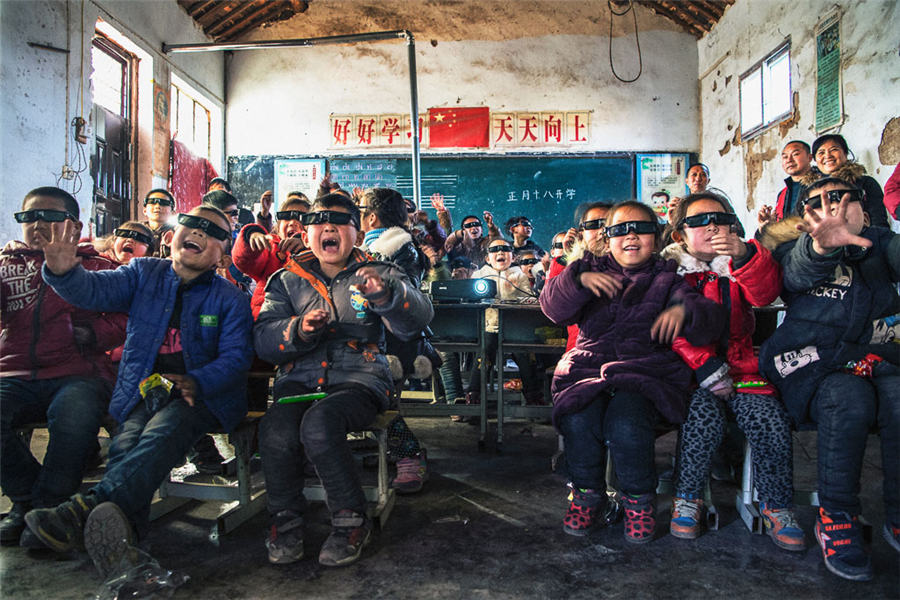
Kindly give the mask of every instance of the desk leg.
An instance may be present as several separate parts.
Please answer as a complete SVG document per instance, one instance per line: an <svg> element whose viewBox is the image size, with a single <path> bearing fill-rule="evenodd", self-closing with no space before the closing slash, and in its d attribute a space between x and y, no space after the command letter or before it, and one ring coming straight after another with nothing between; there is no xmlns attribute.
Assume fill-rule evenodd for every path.
<svg viewBox="0 0 900 600"><path fill-rule="evenodd" d="M484 450L487 436L487 427L488 423L487 416L487 385L486 350L485 311L481 309L479 322L480 334L480 346L479 355L476 359L475 365L478 365L478 359L481 363L479 383L480 387L480 427L479 450Z"/></svg>

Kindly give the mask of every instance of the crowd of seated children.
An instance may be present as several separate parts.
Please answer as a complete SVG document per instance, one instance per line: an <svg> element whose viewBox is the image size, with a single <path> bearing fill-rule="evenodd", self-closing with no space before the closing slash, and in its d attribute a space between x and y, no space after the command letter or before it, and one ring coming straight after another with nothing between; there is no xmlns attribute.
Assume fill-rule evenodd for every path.
<svg viewBox="0 0 900 600"><path fill-rule="evenodd" d="M661 257L677 261L679 275L708 299L728 309L728 329L722 337L704 346L695 345L679 336L672 347L694 371L697 388L692 394L686 419L681 427L676 488L670 526L671 535L686 539L697 538L704 522L702 492L709 475L713 454L722 442L726 428L726 410L732 413L751 445L756 486L760 496L760 510L766 530L778 547L796 551L805 549L804 535L791 510L793 495L792 441L788 417L773 385L760 376L752 338L754 330L753 306L767 306L778 297L781 287L781 269L769 251L754 240L744 243L733 229L737 218L725 201L713 193L703 192L685 197L671 216L672 244L662 250Z"/></svg>
<svg viewBox="0 0 900 600"><path fill-rule="evenodd" d="M461 229L451 232L447 237L444 248L448 258L452 260L458 257L465 257L475 269L482 267L485 263L488 242L491 237L499 237L500 233L493 221L493 215L485 210L483 217L488 226L489 236L484 236L484 228L480 219L474 215L467 215L461 220Z"/></svg>
<svg viewBox="0 0 900 600"><path fill-rule="evenodd" d="M123 316L88 310L73 305L44 283L41 274L47 246L66 231L75 240L82 227L76 198L56 187L41 187L27 193L15 218L21 226L22 240L8 242L0 253L0 277L3 331L0 340L0 394L3 406L0 415L0 485L13 504L10 512L0 523L0 543L39 549L42 545L25 526L25 515L31 508L54 506L77 491L85 468L98 450L97 435L107 408L114 372L106 352L124 341L125 320ZM17 428L46 421L50 438L42 464L35 459L28 445L16 432ZM90 244L73 245L73 251L88 271L115 269L115 264L99 255Z"/></svg>
<svg viewBox="0 0 900 600"><path fill-rule="evenodd" d="M256 217L256 224L261 227L268 233L273 231L273 222L271 210L274 203L274 196L272 190L267 190L260 196L260 210ZM299 191L292 191L287 194L285 203L279 206L279 210L283 211L287 203L296 201L305 205L308 209L310 205L308 197L303 193Z"/></svg>
<svg viewBox="0 0 900 600"><path fill-rule="evenodd" d="M593 527L604 524L617 510L605 492L606 447L611 453L625 511L625 540L641 544L652 540L656 530L655 507L656 475L654 461L655 426L662 423L680 424L686 417L691 371L670 346L675 338L682 336L699 347L717 340L724 320L720 306L702 296L677 273L675 263L658 257L660 232L654 211L645 204L633 201L617 204L606 214L608 249L601 257L589 252L570 262L560 274L548 280L539 301L544 312L554 323L580 326L576 345L559 360L552 382L554 424L563 435L570 478L570 501L563 525L565 533L585 536Z"/></svg>
<svg viewBox="0 0 900 600"><path fill-rule="evenodd" d="M143 201L143 213L147 219L146 224L152 232L154 240L154 256L165 258L169 256L169 245L174 228L170 222L176 210L176 202L174 197L168 190L160 188L149 191Z"/></svg>
<svg viewBox="0 0 900 600"><path fill-rule="evenodd" d="M430 261L407 227L408 219L408 205L400 193L390 188L374 188L363 192L358 206L361 214L361 230L365 235L361 249L376 260L393 263L404 271L411 284L417 289L430 265ZM398 415L387 427L389 451L397 460L397 476L392 483L392 487L401 493L412 493L420 491L427 476L426 453L404 419ZM389 331L385 331L385 344L387 356L395 386L401 387L408 376L418 379L430 378L433 368L431 356L437 359L437 354L422 331L415 339L401 339Z"/></svg>
<svg viewBox="0 0 900 600"><path fill-rule="evenodd" d="M127 336L109 412L121 425L110 446L108 462L103 479L86 494L78 494L52 508L37 508L24 515L30 531L52 550L63 553L84 546L102 575L108 576L138 538L146 534L152 496L173 467L181 463L191 446L211 430L232 430L246 414L246 375L252 356L251 334L252 318L247 296L215 274L230 244L230 219L214 207L200 206L180 216L171 243L171 259L136 258L115 270L89 271L79 263L76 224L69 220L44 243L45 258L41 276L61 298L86 310L128 313ZM148 384L160 375L175 385L171 389L161 385L148 392Z"/></svg>
<svg viewBox="0 0 900 600"><path fill-rule="evenodd" d="M896 285L900 278L900 237L885 227L870 226L862 189L849 181L826 175L802 191L798 204L799 216L765 226L759 234L763 244L771 249L783 270L783 297L787 304L784 321L761 347L759 361L762 374L776 385L787 410L795 424L814 424L817 430L818 492L820 506L814 532L828 570L849 580L869 580L873 575L871 559L863 546L859 516L862 511L859 496L861 470L867 437L873 427L880 435L885 513L883 534L892 547L900 552L900 352L898 348L900 304Z"/></svg>
<svg viewBox="0 0 900 600"><path fill-rule="evenodd" d="M338 566L355 562L370 537L371 525L366 515L366 501L346 437L347 433L368 426L389 404L393 383L382 348L385 325L401 339L417 337L434 313L429 300L412 284L402 269L390 263L371 261L354 245L360 225L359 209L349 197L334 193L318 198L303 219L305 227L303 234L308 250L296 256L270 278L254 332L256 350L260 357L278 366L273 391L274 400L260 424L260 451L266 480L268 507L272 523L266 544L271 563L289 563L303 557L304 482L302 465L304 453L315 467L325 489L333 530L318 554L320 565Z"/></svg>

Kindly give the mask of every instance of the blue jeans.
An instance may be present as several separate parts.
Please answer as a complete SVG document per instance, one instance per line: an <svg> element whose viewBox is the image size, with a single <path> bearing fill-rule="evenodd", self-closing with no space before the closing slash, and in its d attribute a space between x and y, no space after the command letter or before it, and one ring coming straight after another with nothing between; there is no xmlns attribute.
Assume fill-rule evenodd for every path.
<svg viewBox="0 0 900 600"><path fill-rule="evenodd" d="M859 496L861 470L868 434L873 427L878 430L881 443L884 497L886 520L896 525L900 524L900 379L896 367L886 366L892 373L874 376L871 380L845 373L832 373L821 381L810 407L810 415L817 425L818 461L818 489L821 505L828 512L842 512L858 516L862 511Z"/></svg>
<svg viewBox="0 0 900 600"><path fill-rule="evenodd" d="M145 530L148 522L150 505L155 492L174 467L181 463L192 446L206 433L217 430L220 426L213 414L199 400L193 408L180 398L172 401L154 414L141 402L133 409L110 445L107 469L103 479L91 490L100 502L111 501L118 505L142 534Z"/></svg>
<svg viewBox="0 0 900 600"><path fill-rule="evenodd" d="M100 378L73 376L32 381L16 378L0 378L0 472L0 488L14 502L26 502L38 507L54 506L65 500L77 491L81 483L85 465L97 448L97 435L108 404L110 391L109 384ZM32 423L41 423L47 421L49 441L42 466L35 458L29 448L15 432L16 428Z"/></svg>
<svg viewBox="0 0 900 600"><path fill-rule="evenodd" d="M267 491L268 510L272 516L283 510L293 510L302 514L307 506L303 494L304 480L303 465L306 457L313 463L325 489L329 510L333 513L343 509L365 512L366 501L359 474L347 438L347 433L365 428L374 422L378 411L378 401L368 389L355 387L332 392L326 397L312 404L305 402L286 404L272 404L261 421L259 431L259 445Z"/></svg>
<svg viewBox="0 0 900 600"><path fill-rule="evenodd" d="M605 393L600 395L582 411L562 416L559 421L560 429L564 437L566 461L570 477L575 487L601 490L605 488L606 448L608 444L620 490L624 493L635 495L651 493L656 489L655 453L655 425L662 419L651 401L634 392L619 390L611 396Z"/></svg>

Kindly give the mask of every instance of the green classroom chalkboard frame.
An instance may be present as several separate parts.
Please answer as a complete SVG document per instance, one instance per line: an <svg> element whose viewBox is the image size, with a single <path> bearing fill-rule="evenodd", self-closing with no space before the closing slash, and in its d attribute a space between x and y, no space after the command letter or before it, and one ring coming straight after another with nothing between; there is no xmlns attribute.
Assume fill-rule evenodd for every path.
<svg viewBox="0 0 900 600"><path fill-rule="evenodd" d="M501 230L508 218L523 215L529 217L534 225L533 239L546 250L553 235L575 224L575 214L578 207L596 201L614 202L634 198L635 180L634 153L593 153L589 154L526 154L504 155L480 154L452 155L422 155L421 160L422 208L434 217L430 198L435 192L442 195L456 228L464 216L490 210ZM272 189L274 178L274 160L287 158L326 158L333 179L344 188L393 187L407 197L412 197L411 161L407 157L390 155L311 157L274 156L234 156L228 158L228 177L233 189L244 205L252 205L266 189Z"/></svg>

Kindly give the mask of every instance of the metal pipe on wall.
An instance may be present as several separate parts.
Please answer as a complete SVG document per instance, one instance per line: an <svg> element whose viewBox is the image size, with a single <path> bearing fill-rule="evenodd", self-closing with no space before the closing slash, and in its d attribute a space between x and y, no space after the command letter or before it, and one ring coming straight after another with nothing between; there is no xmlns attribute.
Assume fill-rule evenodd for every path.
<svg viewBox="0 0 900 600"><path fill-rule="evenodd" d="M407 30L390 31L285 40L269 40L252 42L228 43L173 44L163 43L162 50L164 54L268 49L273 48L308 47L312 46L405 39L408 47L408 65L410 81L410 116L411 122L413 199L416 206L420 208L422 204L421 193L420 156L418 109L417 78L415 58L415 46L413 34Z"/></svg>

